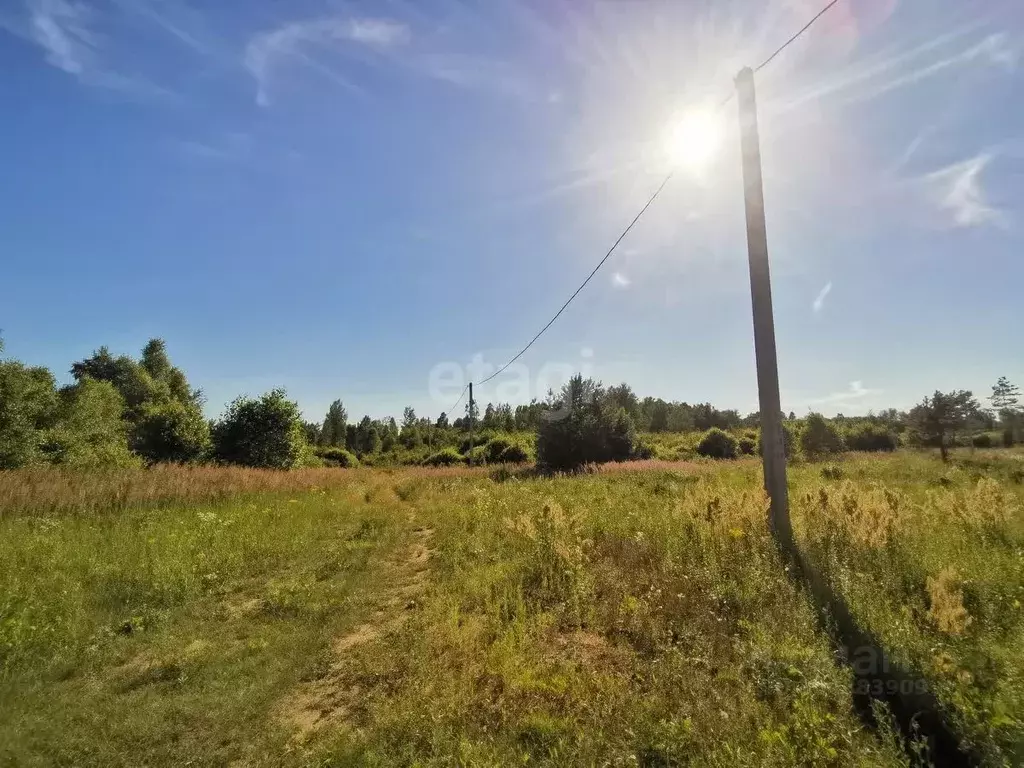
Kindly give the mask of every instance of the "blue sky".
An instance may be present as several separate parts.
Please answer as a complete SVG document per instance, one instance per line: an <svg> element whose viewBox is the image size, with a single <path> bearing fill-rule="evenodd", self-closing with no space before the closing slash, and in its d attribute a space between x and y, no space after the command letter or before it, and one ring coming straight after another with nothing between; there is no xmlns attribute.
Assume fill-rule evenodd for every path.
<svg viewBox="0 0 1024 768"><path fill-rule="evenodd" d="M0 6L0 97L4 105L0 160L0 248L3 254L1 325L9 356L51 367L58 376L101 344L135 355L151 335L166 338L172 358L207 395L210 416L236 395L284 385L312 419L340 396L353 417L398 415L405 404L434 416L459 394L459 383L516 353L577 286L667 172L662 139L671 116L727 97L739 67L757 63L816 12L821 0L703 2L546 0L342 2L115 0L5 0ZM1021 217L1024 212L1024 7L1016 0L845 0L757 77L783 408L860 414L871 408L908 406L936 388L969 388L984 396L1000 374L1024 384ZM626 379L639 393L755 411L757 402L734 101L722 111L720 150L701 174L681 171L593 282L517 367L478 394L478 400L538 397L567 370L581 368L610 384Z"/></svg>

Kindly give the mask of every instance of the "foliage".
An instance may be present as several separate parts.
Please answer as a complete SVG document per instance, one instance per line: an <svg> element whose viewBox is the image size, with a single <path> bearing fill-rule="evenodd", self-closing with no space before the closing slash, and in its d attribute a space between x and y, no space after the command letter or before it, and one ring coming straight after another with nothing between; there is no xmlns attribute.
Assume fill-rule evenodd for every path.
<svg viewBox="0 0 1024 768"><path fill-rule="evenodd" d="M87 378L110 383L125 401L124 415L132 448L149 463L197 461L208 452L210 442L208 425L202 413L202 393L191 389L183 372L172 365L167 354L165 341L152 338L144 347L139 362L126 355L115 357L103 346L91 356L72 365L72 373L79 382Z"/></svg>
<svg viewBox="0 0 1024 768"><path fill-rule="evenodd" d="M314 455L323 461L325 465L346 468L350 468L358 466L359 462L356 456L344 448L332 446L314 448Z"/></svg>
<svg viewBox="0 0 1024 768"><path fill-rule="evenodd" d="M383 443L381 434L383 426L374 421L368 416L364 416L357 426L350 425L346 439L347 447L361 457L368 454L373 454L380 451Z"/></svg>
<svg viewBox="0 0 1024 768"><path fill-rule="evenodd" d="M211 447L209 424L196 404L172 400L162 402L145 403L132 436L132 447L141 456L151 462L170 462L181 463L197 461L206 457Z"/></svg>
<svg viewBox="0 0 1024 768"><path fill-rule="evenodd" d="M287 469L302 463L308 452L303 425L297 404L288 400L284 389L274 389L257 399L241 397L231 403L212 431L215 458L221 462L253 467Z"/></svg>
<svg viewBox="0 0 1024 768"><path fill-rule="evenodd" d="M366 416L351 425L341 400L333 401L323 423L302 423L304 439L295 441L294 467L318 462L309 446L343 447L364 463L377 466L416 465L445 448L456 447L479 463L519 463L530 460L539 448L542 468L575 471L585 464L649 458L667 461L691 460L706 429L728 430L738 437L737 452L746 455L759 449L758 412L742 417L735 411L718 409L709 403L691 404L637 396L626 382L603 390L600 384L576 376L576 384L586 390L582 400L565 389L544 401L525 404L487 403L482 419L476 412L471 447L468 418L419 418L412 407L404 409L401 429L393 417L376 419ZM210 424L203 415L203 396L171 362L162 339L150 339L137 360L128 355L115 356L105 346L71 366L76 381L108 382L123 399L122 420L130 449L148 464L226 460L211 450ZM854 450L894 450L901 443L949 446L966 445L987 446L989 441L1011 447L1018 439L1022 421L1017 388L1003 377L993 389L993 411L983 411L975 404L938 439L921 418L921 407L911 415L891 409L850 417L840 414L822 422L812 414L805 427L790 414L785 434L787 456L793 452L795 433L809 456L835 451L841 438ZM60 422L71 417L68 405L60 406L52 374L8 359L0 362L0 468L31 466L81 455L85 463L95 467L107 455L116 466L127 460L120 446L106 452L72 450L81 431ZM95 446L104 433L118 446L122 438L102 429L85 442ZM637 426L647 429L642 444L637 438ZM484 449L495 437L501 440Z"/></svg>
<svg viewBox="0 0 1024 768"><path fill-rule="evenodd" d="M592 463L626 460L634 454L635 429L625 409L608 402L599 383L576 374L569 380L558 395L551 395L548 411L541 423L537 436L537 459L540 466L549 471L573 471Z"/></svg>
<svg viewBox="0 0 1024 768"><path fill-rule="evenodd" d="M429 456L422 463L427 466L451 466L465 463L465 457L455 449L450 447L447 447Z"/></svg>
<svg viewBox="0 0 1024 768"><path fill-rule="evenodd" d="M346 443L347 427L347 413L341 400L335 400L330 405L319 434L319 443L325 446L344 447Z"/></svg>
<svg viewBox="0 0 1024 768"><path fill-rule="evenodd" d="M836 426L817 413L811 413L806 418L799 436L799 443L801 451L808 457L816 458L845 451L846 447L842 434Z"/></svg>
<svg viewBox="0 0 1024 768"><path fill-rule="evenodd" d="M48 430L42 449L53 464L78 469L121 468L139 466L140 460L129 448L126 424L123 419L125 402L112 383L84 377L75 384L60 390L57 411L56 426Z"/></svg>
<svg viewBox="0 0 1024 768"><path fill-rule="evenodd" d="M54 378L46 368L33 368L16 361L1 360L0 365L0 470L32 465L44 459L41 449L45 431L53 422L57 405Z"/></svg>
<svg viewBox="0 0 1024 768"><path fill-rule="evenodd" d="M719 459L736 459L738 448L738 441L733 435L718 428L712 428L704 433L696 447L697 453L702 456Z"/></svg>
<svg viewBox="0 0 1024 768"><path fill-rule="evenodd" d="M992 404L992 407L998 414L1005 410L1013 410L1017 407L1020 397L1020 391L1018 387L1014 385L1005 377L1000 377L992 389L992 394L989 399Z"/></svg>
<svg viewBox="0 0 1024 768"><path fill-rule="evenodd" d="M890 452L896 450L899 443L897 435L884 425L865 422L851 427L846 431L845 441L849 450L869 452L880 451Z"/></svg>
<svg viewBox="0 0 1024 768"><path fill-rule="evenodd" d="M508 436L500 435L491 438L483 447L484 456L487 463L523 463L533 459L533 452L530 446L523 440Z"/></svg>
<svg viewBox="0 0 1024 768"><path fill-rule="evenodd" d="M995 442L989 433L980 433L971 437L971 443L974 448L990 448L994 446Z"/></svg>
<svg viewBox="0 0 1024 768"><path fill-rule="evenodd" d="M1003 431L1003 445L1010 446L1020 439L1024 429L1024 413L1019 405L1020 395L1020 390L1005 377L1000 377L997 382L989 399L992 405L992 409L999 418Z"/></svg>
<svg viewBox="0 0 1024 768"><path fill-rule="evenodd" d="M927 397L910 412L910 422L921 442L926 445L937 445L945 462L948 458L948 438L955 436L956 432L964 426L968 418L979 411L980 407L970 391L955 391L948 393L936 391L931 397Z"/></svg>

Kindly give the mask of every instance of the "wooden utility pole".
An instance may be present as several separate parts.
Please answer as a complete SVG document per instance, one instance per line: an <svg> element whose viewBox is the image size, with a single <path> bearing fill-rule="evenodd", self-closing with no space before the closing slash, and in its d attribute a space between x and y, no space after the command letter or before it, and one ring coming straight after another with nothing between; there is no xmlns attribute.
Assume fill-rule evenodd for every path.
<svg viewBox="0 0 1024 768"><path fill-rule="evenodd" d="M793 539L789 514L786 466L771 291L754 78L751 68L744 68L736 78L738 100L750 277L753 315L754 335L763 453L764 486L770 499L770 525L777 542L787 551L791 550Z"/></svg>
<svg viewBox="0 0 1024 768"><path fill-rule="evenodd" d="M474 408L473 387L473 383L469 382L469 408L468 412L469 426L469 451L467 457L469 466L472 466L472 456L474 447L474 433L473 418Z"/></svg>

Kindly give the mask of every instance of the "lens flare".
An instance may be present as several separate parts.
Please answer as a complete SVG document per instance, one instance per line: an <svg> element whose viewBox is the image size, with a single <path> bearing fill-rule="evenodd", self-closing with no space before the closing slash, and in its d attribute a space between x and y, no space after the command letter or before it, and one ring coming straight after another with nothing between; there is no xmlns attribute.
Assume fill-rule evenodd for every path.
<svg viewBox="0 0 1024 768"><path fill-rule="evenodd" d="M724 127L719 111L710 109L695 109L676 114L666 127L663 137L663 148L668 159L673 166L699 175L707 170L717 155L721 145Z"/></svg>

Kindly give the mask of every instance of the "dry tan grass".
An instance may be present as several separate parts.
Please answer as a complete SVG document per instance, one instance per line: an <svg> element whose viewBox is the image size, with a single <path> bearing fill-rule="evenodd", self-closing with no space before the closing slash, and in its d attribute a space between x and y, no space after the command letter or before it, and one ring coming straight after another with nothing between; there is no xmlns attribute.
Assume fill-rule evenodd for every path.
<svg viewBox="0 0 1024 768"><path fill-rule="evenodd" d="M495 470L494 466L409 467L381 468L362 467L353 469L325 468L296 469L287 471L226 466L158 465L147 469L127 469L83 472L50 467L0 472L0 515L16 513L111 513L130 507L171 503L201 503L248 494L298 492L349 487L363 482L370 486L371 501L381 501L380 495L394 495L381 481L391 476L404 480L483 476ZM646 460L598 465L592 471L599 473L644 472L666 470L707 473L716 469L714 462L701 462Z"/></svg>
<svg viewBox="0 0 1024 768"><path fill-rule="evenodd" d="M299 469L287 471L230 467L161 465L146 469L119 470L104 472L78 472L52 468L0 471L0 515L15 513L60 513L115 512L127 507L151 504L205 502L246 494L297 492L344 487L386 475L391 471L368 468L344 469L333 468ZM419 477L427 478L471 476L487 473L484 467L407 467L399 469L402 478Z"/></svg>

